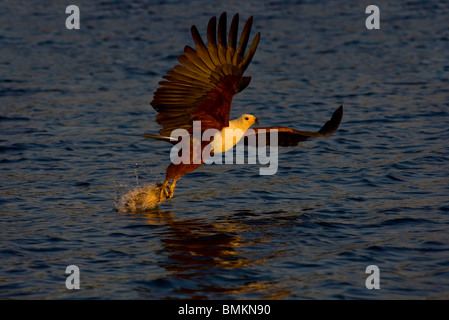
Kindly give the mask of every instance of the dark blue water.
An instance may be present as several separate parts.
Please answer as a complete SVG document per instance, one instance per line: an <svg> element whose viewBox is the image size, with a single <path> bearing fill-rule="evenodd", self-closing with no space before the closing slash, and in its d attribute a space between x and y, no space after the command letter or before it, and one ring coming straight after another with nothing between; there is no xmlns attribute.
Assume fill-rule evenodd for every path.
<svg viewBox="0 0 449 320"><path fill-rule="evenodd" d="M449 4L438 1L365 2L361 1L250 1L149 1L77 1L81 14L81 30L66 30L65 2L3 1L0 5L0 183L0 298L27 299L115 298L120 299L167 298L204 299L449 299ZM173 66L185 45L193 45L188 28L195 23L204 36L207 20L224 12L239 13L242 20L254 15L254 30L262 33L260 45L247 74L254 77L249 87L235 98L231 118L247 112L256 115L263 125L282 125L304 130L317 130L341 103L346 107L340 129L330 138L305 142L300 147L280 149L277 175L259 176L259 164L205 166L178 181L175 197L151 211L140 213L121 213L114 210L121 195L137 187L161 181L169 161L170 145L141 138L143 132L156 132L155 113L148 104L163 74ZM380 30L365 29L365 7L377 3L381 13ZM66 266L77 265L80 270L80 290L66 290ZM378 265L380 272L380 289L368 290L365 285L367 265Z"/></svg>

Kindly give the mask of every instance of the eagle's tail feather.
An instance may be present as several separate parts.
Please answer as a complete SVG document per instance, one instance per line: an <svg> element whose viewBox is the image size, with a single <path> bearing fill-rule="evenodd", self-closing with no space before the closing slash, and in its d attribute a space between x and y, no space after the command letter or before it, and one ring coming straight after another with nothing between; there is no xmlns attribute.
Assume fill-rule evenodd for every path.
<svg viewBox="0 0 449 320"><path fill-rule="evenodd" d="M178 140L174 138L168 136L164 136L147 133L146 133L142 135L142 137L147 138L163 141L170 142L170 143L177 142L178 142Z"/></svg>

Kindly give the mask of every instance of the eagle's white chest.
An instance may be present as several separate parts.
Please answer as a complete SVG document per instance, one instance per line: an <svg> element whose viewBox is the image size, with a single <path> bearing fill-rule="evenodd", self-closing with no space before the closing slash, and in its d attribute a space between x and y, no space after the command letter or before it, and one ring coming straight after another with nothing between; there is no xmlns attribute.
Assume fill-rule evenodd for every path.
<svg viewBox="0 0 449 320"><path fill-rule="evenodd" d="M214 139L211 145L215 154L225 152L230 149L238 143L243 136L246 130L247 129L243 130L234 125L233 121L230 121L229 126L224 128L218 132L214 135Z"/></svg>

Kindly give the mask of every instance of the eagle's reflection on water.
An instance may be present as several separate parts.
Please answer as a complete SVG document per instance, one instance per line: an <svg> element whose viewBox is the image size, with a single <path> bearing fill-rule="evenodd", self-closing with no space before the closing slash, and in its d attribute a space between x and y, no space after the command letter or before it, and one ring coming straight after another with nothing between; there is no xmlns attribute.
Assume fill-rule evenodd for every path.
<svg viewBox="0 0 449 320"><path fill-rule="evenodd" d="M202 218L180 218L175 216L172 211L163 211L157 207L152 210L133 214L144 218L149 225L164 225L168 227L161 237L162 250L159 254L166 257L158 264L169 273L164 279L170 279L166 283L170 288L168 294L172 297L178 295L183 296L187 295L194 299L209 299L211 295L224 298L243 294L247 296L256 295L259 299L261 295L268 299L277 299L287 297L291 294L290 290L282 287L277 283L273 283L263 272L264 268L260 266L260 275L255 274L258 266L265 263L267 259L274 258L260 254L254 254L254 249L261 245L265 246L269 241L269 235L256 238L246 239L244 233L250 231L251 227L240 221L230 219L212 222ZM152 296L152 289L140 287L137 290ZM279 256L285 253L280 251ZM228 284L222 287L223 282ZM219 282L221 286L217 286Z"/></svg>

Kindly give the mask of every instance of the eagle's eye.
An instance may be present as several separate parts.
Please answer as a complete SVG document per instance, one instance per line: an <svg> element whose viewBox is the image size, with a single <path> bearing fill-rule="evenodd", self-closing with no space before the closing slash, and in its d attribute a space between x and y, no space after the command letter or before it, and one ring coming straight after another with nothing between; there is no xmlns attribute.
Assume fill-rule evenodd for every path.
<svg viewBox="0 0 449 320"><path fill-rule="evenodd" d="M244 117L246 118L244 119L248 121L250 119L248 117Z"/></svg>

